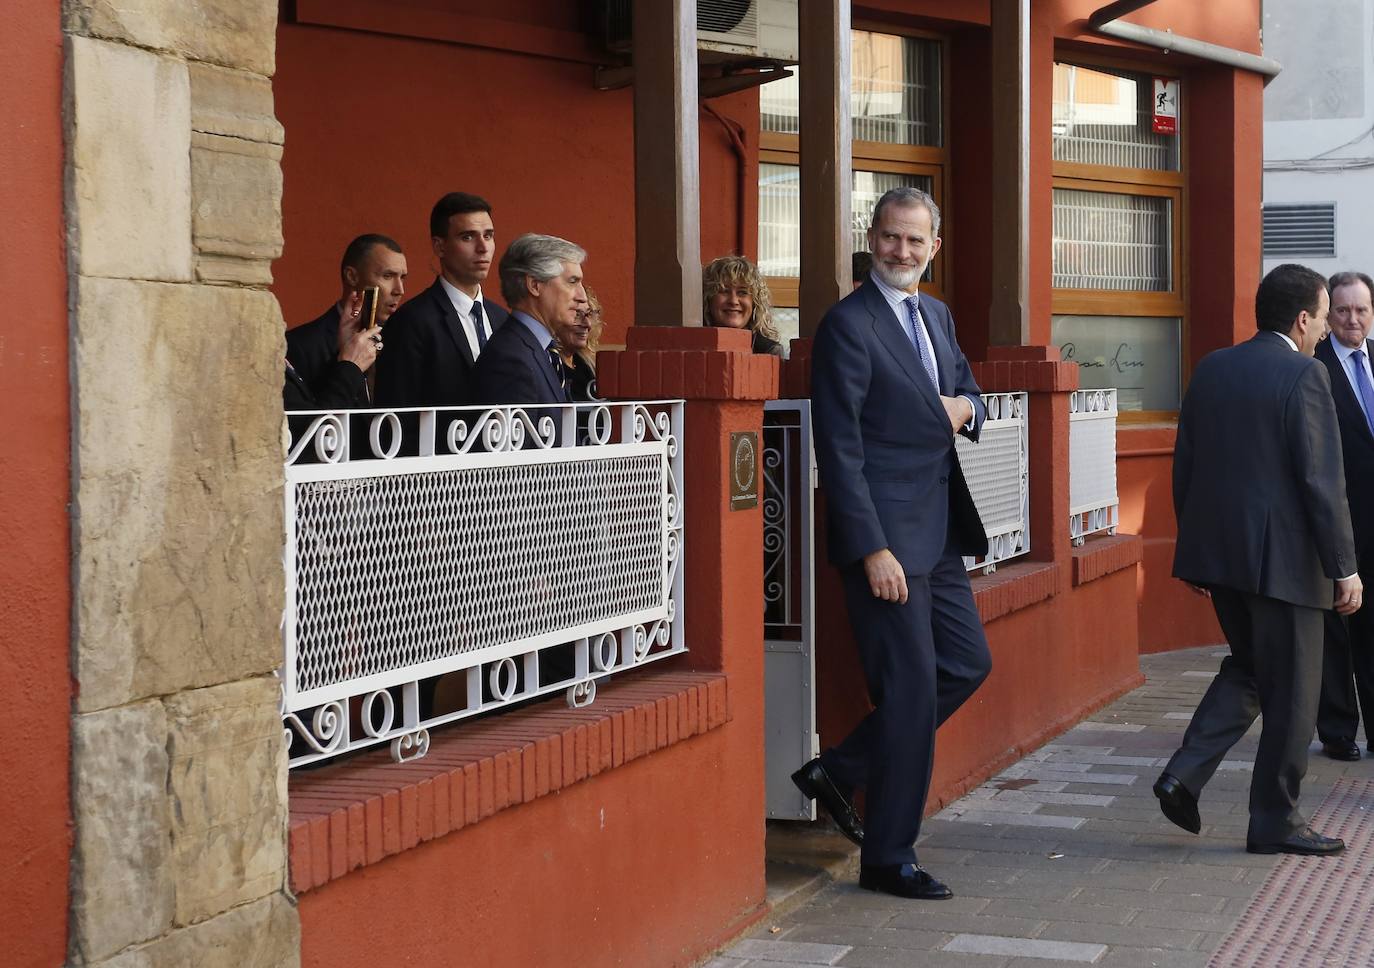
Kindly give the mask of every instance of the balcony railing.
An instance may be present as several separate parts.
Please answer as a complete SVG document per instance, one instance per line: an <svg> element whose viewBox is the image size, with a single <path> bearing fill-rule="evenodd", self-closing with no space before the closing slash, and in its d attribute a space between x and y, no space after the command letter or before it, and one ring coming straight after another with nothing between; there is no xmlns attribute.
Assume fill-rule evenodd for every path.
<svg viewBox="0 0 1374 968"><path fill-rule="evenodd" d="M1113 389L1077 390L1070 397L1070 534L1075 545L1081 545L1088 535L1100 532L1115 533L1119 519L1119 504L1116 470L1117 391Z"/></svg>
<svg viewBox="0 0 1374 968"><path fill-rule="evenodd" d="M965 566L970 571L981 569L984 574L992 573L1001 562L1030 551L1029 521L1027 394L1023 392L982 394L987 413L977 444L961 436L955 439L959 460L989 541L989 553L981 558L965 557Z"/></svg>
<svg viewBox="0 0 1374 968"><path fill-rule="evenodd" d="M530 408L325 412L291 416L293 437L286 464L286 606L283 627L282 713L292 767L387 742L396 761L425 755L432 727L561 690L574 707L593 702L597 679L682 652L682 402L655 401Z"/></svg>

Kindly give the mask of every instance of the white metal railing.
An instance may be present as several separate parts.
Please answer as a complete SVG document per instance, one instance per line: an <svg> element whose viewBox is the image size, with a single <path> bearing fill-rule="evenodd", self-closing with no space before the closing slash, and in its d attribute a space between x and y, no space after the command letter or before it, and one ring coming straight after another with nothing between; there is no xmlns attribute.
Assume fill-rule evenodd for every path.
<svg viewBox="0 0 1374 968"><path fill-rule="evenodd" d="M283 626L282 715L292 767L388 741L397 761L425 755L432 727L561 690L574 707L593 702L597 679L685 651L681 616L683 517L682 401L653 401L554 406L291 414L292 440L286 463L286 605Z"/></svg>
<svg viewBox="0 0 1374 968"><path fill-rule="evenodd" d="M1117 389L1074 390L1070 398L1070 533L1074 545L1081 545L1087 536L1099 532L1115 533L1119 519L1119 500L1117 488L1116 457Z"/></svg>
<svg viewBox="0 0 1374 968"><path fill-rule="evenodd" d="M962 436L956 437L956 449L964 475L988 537L989 547L987 555L979 558L964 557L968 571L981 570L986 574L994 572L998 563L1030 551L1029 516L1027 394L1023 392L982 394L987 412L977 444Z"/></svg>

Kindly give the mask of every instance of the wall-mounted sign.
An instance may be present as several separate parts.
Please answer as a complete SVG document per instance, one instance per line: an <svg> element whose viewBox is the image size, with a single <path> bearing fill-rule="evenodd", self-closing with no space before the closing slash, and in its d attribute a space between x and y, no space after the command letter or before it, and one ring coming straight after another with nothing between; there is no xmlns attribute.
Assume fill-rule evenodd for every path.
<svg viewBox="0 0 1374 968"><path fill-rule="evenodd" d="M1153 130L1155 134L1176 135L1178 126L1179 80L1156 77L1153 80Z"/></svg>
<svg viewBox="0 0 1374 968"><path fill-rule="evenodd" d="M729 509L733 511L754 508L758 506L758 436L755 431L730 433L730 494Z"/></svg>

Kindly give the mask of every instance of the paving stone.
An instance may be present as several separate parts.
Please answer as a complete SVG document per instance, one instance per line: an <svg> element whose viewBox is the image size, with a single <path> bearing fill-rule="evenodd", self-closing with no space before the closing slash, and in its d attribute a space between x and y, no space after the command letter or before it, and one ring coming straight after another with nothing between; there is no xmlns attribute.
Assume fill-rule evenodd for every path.
<svg viewBox="0 0 1374 968"><path fill-rule="evenodd" d="M923 968L1003 968L1010 963L1006 957L950 952L942 950L923 952L919 955L919 961L913 959L911 950L874 948L857 948L837 963L846 968L912 968L916 966Z"/></svg>
<svg viewBox="0 0 1374 968"><path fill-rule="evenodd" d="M1206 968L1209 957L1204 953L1147 948L1110 947L1108 953L1097 963L1099 968Z"/></svg>
<svg viewBox="0 0 1374 968"><path fill-rule="evenodd" d="M970 953L1018 956L1086 963L1093 963L1106 953L1105 945L1033 939L1013 938L985 935L963 934L958 936L945 946L945 950Z"/></svg>
<svg viewBox="0 0 1374 968"><path fill-rule="evenodd" d="M1092 721L1085 721L1078 724L1073 732L1085 731L1108 732L1139 732L1145 729L1144 724L1111 723Z"/></svg>
<svg viewBox="0 0 1374 968"><path fill-rule="evenodd" d="M952 812L946 819L958 822L989 824L1001 824L1013 826L1064 829L1077 829L1087 822L1086 818L1043 815L1035 813L1017 814L979 808L962 812Z"/></svg>
<svg viewBox="0 0 1374 968"><path fill-rule="evenodd" d="M1208 932L1229 931L1236 919L1234 915L1223 913L1202 913L1183 911L1141 910L1130 922L1131 926L1173 928Z"/></svg>
<svg viewBox="0 0 1374 968"><path fill-rule="evenodd" d="M1135 912L1129 909L1101 906L1087 903L1087 899L1076 899L1076 903L1063 903L1022 899L994 899L983 912L990 916L1003 916L1042 920L1048 922L1061 922L1066 921L1116 925L1125 925Z"/></svg>
<svg viewBox="0 0 1374 968"><path fill-rule="evenodd" d="M789 942L842 946L847 950L859 947L901 949L909 952L936 950L955 932L922 928L869 927L854 925L836 925L808 924L798 928L789 935ZM907 901L908 907L927 907L941 902L919 902ZM833 962L816 962L828 965Z"/></svg>
<svg viewBox="0 0 1374 968"><path fill-rule="evenodd" d="M1050 924L1039 936L1046 939L1114 945L1184 949L1193 949L1201 936L1201 932L1161 928L1139 927L1081 922L1060 922Z"/></svg>
<svg viewBox="0 0 1374 968"><path fill-rule="evenodd" d="M843 944L785 941L770 941L758 939L745 939L731 948L729 953L731 957L779 961L810 965L833 965L851 949Z"/></svg>

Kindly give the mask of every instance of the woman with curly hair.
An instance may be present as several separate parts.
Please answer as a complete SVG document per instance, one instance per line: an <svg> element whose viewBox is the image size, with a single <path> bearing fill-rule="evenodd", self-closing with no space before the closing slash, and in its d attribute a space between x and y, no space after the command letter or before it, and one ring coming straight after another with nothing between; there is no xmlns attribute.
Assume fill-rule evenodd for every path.
<svg viewBox="0 0 1374 968"><path fill-rule="evenodd" d="M703 268L703 303L704 319L708 325L748 330L752 333L752 352L784 357L784 350L771 319L771 298L769 290L756 266L741 256L727 256L714 260Z"/></svg>

